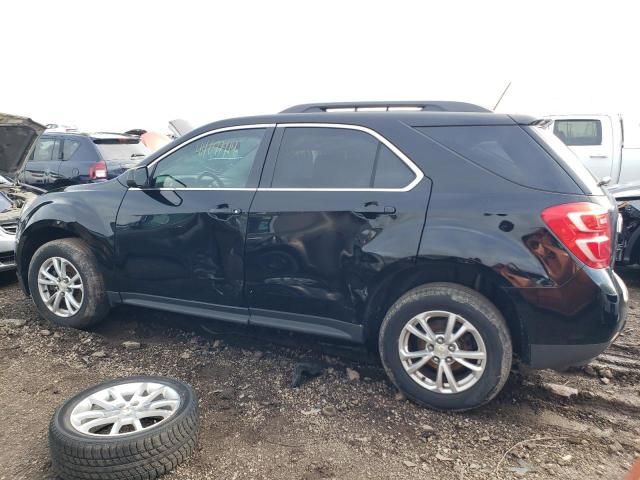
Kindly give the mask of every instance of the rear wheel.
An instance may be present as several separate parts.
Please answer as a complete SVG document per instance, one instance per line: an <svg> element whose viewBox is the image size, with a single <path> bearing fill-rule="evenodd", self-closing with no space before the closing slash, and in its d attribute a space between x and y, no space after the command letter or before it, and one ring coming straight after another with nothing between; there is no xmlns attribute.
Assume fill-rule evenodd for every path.
<svg viewBox="0 0 640 480"><path fill-rule="evenodd" d="M86 244L79 239L72 238L51 241L40 247L34 255L29 266L28 281L32 297L41 315L53 323L76 328L85 328L103 319L110 310L102 276L98 269L95 257Z"/></svg>
<svg viewBox="0 0 640 480"><path fill-rule="evenodd" d="M380 354L383 364L392 382L411 399L422 405L443 410L464 410L479 406L491 400L502 388L508 377L512 360L512 345L508 329L502 316L493 304L477 292L455 284L433 283L409 291L390 308L382 324L379 337Z"/></svg>

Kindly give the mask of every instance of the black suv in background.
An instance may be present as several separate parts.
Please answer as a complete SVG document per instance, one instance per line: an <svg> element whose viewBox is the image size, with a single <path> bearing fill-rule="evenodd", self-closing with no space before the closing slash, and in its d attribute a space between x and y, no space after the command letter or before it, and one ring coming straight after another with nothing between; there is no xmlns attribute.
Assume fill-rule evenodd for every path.
<svg viewBox="0 0 640 480"><path fill-rule="evenodd" d="M150 152L137 136L112 133L72 133L44 132L34 147L23 170L19 176L20 182L49 190L76 184L89 183L114 178L130 168L137 166Z"/></svg>
<svg viewBox="0 0 640 480"><path fill-rule="evenodd" d="M508 377L513 355L534 368L564 367L589 361L606 349L624 325L627 290L612 268L618 214L614 205L583 166L554 135L538 127L535 118L491 113L477 106L453 102L301 105L275 115L226 120L203 126L149 156L142 165L110 181L42 195L24 210L18 228L17 260L20 282L44 317L59 324L83 328L100 321L114 305L129 304L246 324L305 332L378 346L382 363L395 385L417 403L441 409L467 409L486 403L498 393Z"/></svg>

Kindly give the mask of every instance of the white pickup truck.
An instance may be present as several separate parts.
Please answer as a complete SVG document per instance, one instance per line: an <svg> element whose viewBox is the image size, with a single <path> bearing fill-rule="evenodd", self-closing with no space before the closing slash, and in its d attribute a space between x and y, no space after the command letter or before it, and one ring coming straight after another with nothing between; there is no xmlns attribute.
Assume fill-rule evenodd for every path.
<svg viewBox="0 0 640 480"><path fill-rule="evenodd" d="M584 115L555 115L544 117L549 120L548 128L566 144L591 171L598 179L611 178L609 185L640 182L640 117L629 117L617 114L611 115Z"/></svg>

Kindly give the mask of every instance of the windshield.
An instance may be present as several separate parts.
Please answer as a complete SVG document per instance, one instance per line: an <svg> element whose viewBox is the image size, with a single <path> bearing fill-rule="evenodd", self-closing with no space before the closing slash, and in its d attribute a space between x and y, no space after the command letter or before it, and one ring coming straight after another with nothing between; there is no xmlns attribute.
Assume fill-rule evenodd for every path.
<svg viewBox="0 0 640 480"><path fill-rule="evenodd" d="M103 140L99 143L94 141L98 149L104 160L130 160L132 159L141 160L149 154L150 150L143 144L137 141L134 143L103 143Z"/></svg>
<svg viewBox="0 0 640 480"><path fill-rule="evenodd" d="M604 195L603 190L597 185L598 181L573 152L555 135L549 130L541 126L535 126L525 127L538 141L570 171L568 173L573 174L578 181L588 190L584 193L595 195Z"/></svg>

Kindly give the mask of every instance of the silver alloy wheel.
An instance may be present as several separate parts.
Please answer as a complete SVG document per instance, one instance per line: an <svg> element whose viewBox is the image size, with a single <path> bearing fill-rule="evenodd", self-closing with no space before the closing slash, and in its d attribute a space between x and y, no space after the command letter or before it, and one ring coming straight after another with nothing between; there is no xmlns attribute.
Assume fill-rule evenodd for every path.
<svg viewBox="0 0 640 480"><path fill-rule="evenodd" d="M485 370L487 354L485 344L478 330L468 321L461 316L448 311L429 311L418 314L408 321L401 332L398 343L400 360L407 374L422 387L438 393L451 394L462 392L472 387L480 378Z"/></svg>
<svg viewBox="0 0 640 480"><path fill-rule="evenodd" d="M99 391L88 396L74 407L70 415L70 423L78 431L84 434L106 437L120 436L147 430L159 424L174 414L180 406L180 397L176 390L166 384L146 382L132 382L113 386Z"/></svg>
<svg viewBox="0 0 640 480"><path fill-rule="evenodd" d="M84 299L84 288L82 279L76 267L69 261L61 257L50 257L40 267L37 280L40 295L47 308L56 315L62 317L69 317L75 315L81 307Z"/></svg>

